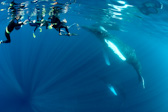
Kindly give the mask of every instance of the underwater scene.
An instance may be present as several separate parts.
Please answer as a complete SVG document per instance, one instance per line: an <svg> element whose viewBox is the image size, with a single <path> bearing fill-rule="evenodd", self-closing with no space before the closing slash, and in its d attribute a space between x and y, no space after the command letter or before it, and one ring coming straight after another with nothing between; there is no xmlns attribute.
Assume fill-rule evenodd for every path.
<svg viewBox="0 0 168 112"><path fill-rule="evenodd" d="M28 0L0 0L0 77L0 112L168 112L168 39L168 0Z"/></svg>

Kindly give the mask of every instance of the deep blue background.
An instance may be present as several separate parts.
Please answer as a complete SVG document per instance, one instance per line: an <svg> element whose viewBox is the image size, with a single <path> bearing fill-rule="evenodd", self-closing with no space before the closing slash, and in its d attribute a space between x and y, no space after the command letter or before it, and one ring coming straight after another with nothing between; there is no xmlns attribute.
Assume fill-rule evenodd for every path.
<svg viewBox="0 0 168 112"><path fill-rule="evenodd" d="M165 6L156 14L144 15L136 8L146 0L134 1L130 0L126 2L134 7L121 12L123 20L110 19L109 21L115 21L120 28L120 30L109 30L109 32L117 37L126 44L135 50L142 65L142 74L145 80L146 88L145 90L138 82L137 74L134 69L128 64L119 60L118 58L111 53L110 61L111 65L110 66L106 65L104 57L104 47L100 41L91 33L83 29L77 30L76 26L70 28L70 32L76 33L79 35L74 37L59 36L57 31L53 30L47 30L44 28L41 34L38 29L36 33L37 38L34 39L32 35L34 28L27 25L23 26L19 31L14 30L11 34L11 44L0 44L0 112L168 112L168 62L168 43L167 34L168 24L167 26L168 17L167 13L168 5L167 1L160 1ZM84 0L77 0L76 4L73 3L67 14L62 14L60 18L66 18L69 26L70 25L78 22L79 26L88 25L99 21L108 13L104 13L103 9L108 9L107 3L118 5L115 1L98 1L92 0L88 1ZM0 12L1 16L0 28L1 40L5 39L4 31L9 21L5 19L7 16L6 11ZM107 86L107 82L115 87L118 94L116 97ZM141 18L137 17L136 15L140 16ZM22 2L18 0L17 2Z"/></svg>

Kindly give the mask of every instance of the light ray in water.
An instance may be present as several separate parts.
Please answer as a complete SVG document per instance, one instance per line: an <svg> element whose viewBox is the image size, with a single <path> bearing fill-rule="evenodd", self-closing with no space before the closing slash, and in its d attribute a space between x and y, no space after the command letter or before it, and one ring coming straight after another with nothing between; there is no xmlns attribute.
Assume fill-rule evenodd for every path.
<svg viewBox="0 0 168 112"><path fill-rule="evenodd" d="M121 13L113 12L114 15L123 15Z"/></svg>
<svg viewBox="0 0 168 112"><path fill-rule="evenodd" d="M118 6L113 4L108 4L108 6L113 7L115 10L116 8L116 11L120 12L125 9L129 7L134 7L131 5L126 4L122 6Z"/></svg>
<svg viewBox="0 0 168 112"><path fill-rule="evenodd" d="M118 17L115 15L114 15L111 17L117 19L122 20L124 18Z"/></svg>
<svg viewBox="0 0 168 112"><path fill-rule="evenodd" d="M124 1L116 1L121 4L126 4L126 2Z"/></svg>
<svg viewBox="0 0 168 112"><path fill-rule="evenodd" d="M106 39L103 40L107 43L108 47L109 47L113 50L115 54L117 54L120 58L121 59L124 61L126 61L126 59L123 55L119 50L115 44L110 41Z"/></svg>
<svg viewBox="0 0 168 112"><path fill-rule="evenodd" d="M117 93L112 85L108 85L108 87L112 93L116 96L117 96Z"/></svg>

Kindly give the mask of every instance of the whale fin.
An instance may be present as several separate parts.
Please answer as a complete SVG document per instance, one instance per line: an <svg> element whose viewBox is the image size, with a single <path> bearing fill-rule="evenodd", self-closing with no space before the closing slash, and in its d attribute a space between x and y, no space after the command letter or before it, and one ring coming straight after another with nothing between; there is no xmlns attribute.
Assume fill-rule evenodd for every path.
<svg viewBox="0 0 168 112"><path fill-rule="evenodd" d="M145 82L143 77L139 74L138 73L139 78L139 82L142 83L143 88L145 89Z"/></svg>
<svg viewBox="0 0 168 112"><path fill-rule="evenodd" d="M144 90L145 88L145 82L143 77L141 75L141 80Z"/></svg>

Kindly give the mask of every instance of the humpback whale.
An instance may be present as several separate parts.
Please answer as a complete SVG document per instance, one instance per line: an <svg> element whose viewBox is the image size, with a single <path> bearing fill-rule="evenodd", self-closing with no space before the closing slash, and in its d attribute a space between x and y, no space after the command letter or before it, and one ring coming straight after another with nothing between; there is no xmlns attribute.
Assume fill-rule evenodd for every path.
<svg viewBox="0 0 168 112"><path fill-rule="evenodd" d="M107 45L107 47L111 49L121 60L126 62L128 63L135 69L138 76L139 81L142 83L143 87L144 88L145 88L144 79L141 74L141 65L137 58L136 54L134 49L131 48L127 45L122 42L116 37L111 35L104 27L99 25L100 26L96 25L91 25L93 26L82 26L82 28L90 32L91 32L96 35L96 37L102 41L103 43L103 44Z"/></svg>

